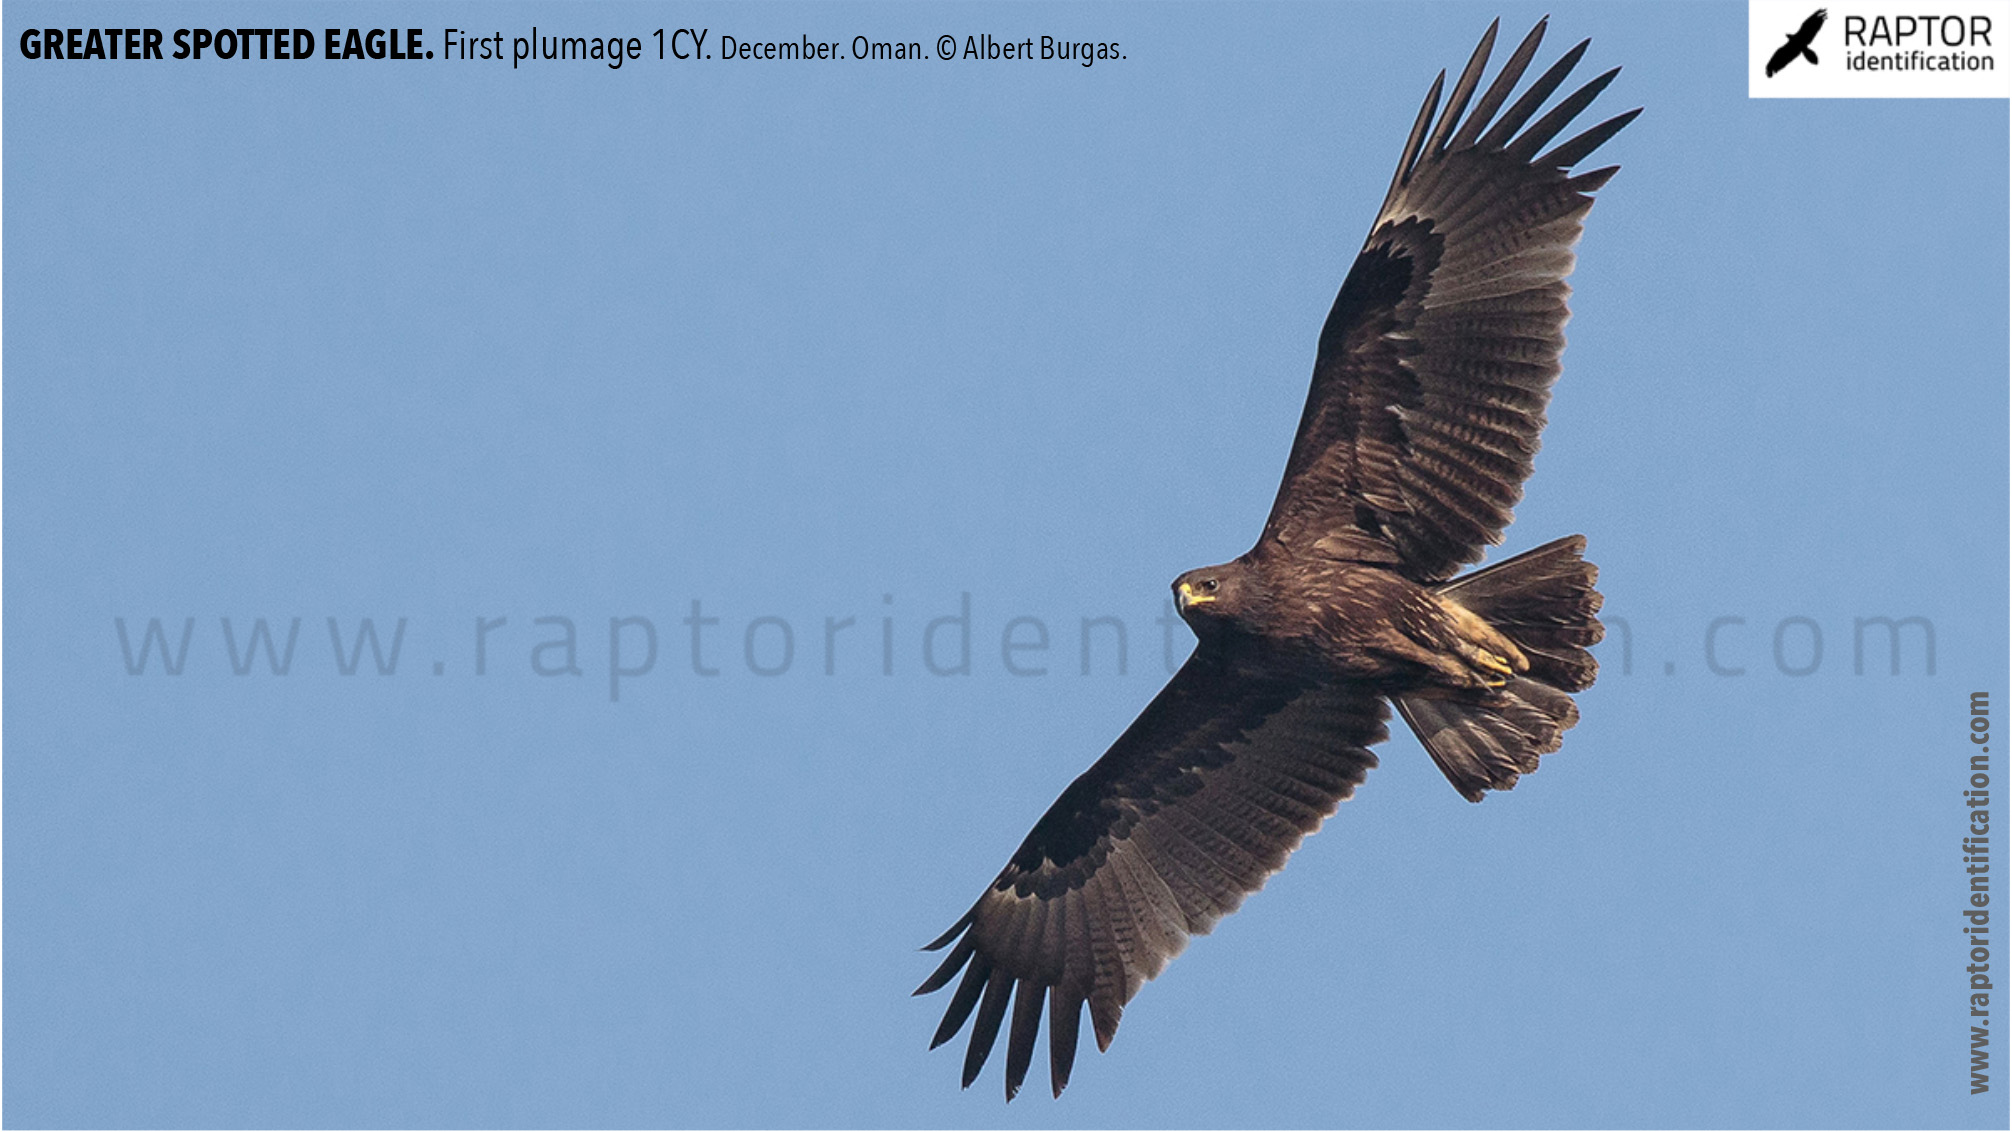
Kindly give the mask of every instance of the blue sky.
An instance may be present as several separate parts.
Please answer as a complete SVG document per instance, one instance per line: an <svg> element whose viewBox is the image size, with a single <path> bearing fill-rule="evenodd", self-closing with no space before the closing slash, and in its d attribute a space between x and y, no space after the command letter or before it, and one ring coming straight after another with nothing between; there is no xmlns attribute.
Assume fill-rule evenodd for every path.
<svg viewBox="0 0 2012 1132"><path fill-rule="evenodd" d="M2007 110L2005 102L1748 101L1744 6L359 6L286 8L289 23L637 36L650 57L625 64L23 61L23 28L132 22L130 7L6 7L5 1119L12 1125L693 1125L2004 1126L2003 1092L1969 1096L1960 849L1970 692L2006 692ZM1493 15L1512 39L1549 10L1545 59L1591 35L1585 74L1626 66L1598 108L1647 112L1600 154L1624 166L1590 215L1547 443L1502 553L1585 532L1617 629L1567 745L1512 794L1465 804L1402 733L1366 785L1265 890L1140 993L1108 1055L1085 1051L1060 1104L1038 1087L1002 1108L997 1067L960 1094L954 1050L923 1051L943 1001L906 997L933 965L914 950L961 914L1052 797L1103 750L1164 680L1167 580L1247 548L1277 487L1319 329L1433 74L1460 65ZM683 23L743 39L1055 38L1119 42L1124 59L1076 64L657 62L653 30ZM261 23L269 8L175 4L143 9L162 28ZM179 676L127 665L155 617L173 645L193 618ZM261 617L281 648L300 619L290 669L234 656ZM1897 676L1877 617L1930 621L1906 632ZM368 617L392 668L349 656Z"/></svg>

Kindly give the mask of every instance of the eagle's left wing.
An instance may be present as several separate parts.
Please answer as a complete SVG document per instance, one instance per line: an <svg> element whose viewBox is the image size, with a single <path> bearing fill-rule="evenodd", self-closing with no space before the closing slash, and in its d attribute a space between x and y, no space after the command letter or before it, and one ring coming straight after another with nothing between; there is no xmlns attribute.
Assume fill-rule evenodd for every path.
<svg viewBox="0 0 2012 1132"><path fill-rule="evenodd" d="M977 903L930 948L955 947L916 994L939 990L964 971L931 1047L948 1042L977 1010L962 1076L967 1087L981 1070L1013 1002L1005 1085L1009 1099L1018 1091L1032 1059L1045 1002L1050 1018L1050 1076L1057 1097L1066 1085L1074 1058L1081 1009L1087 1002L1099 1048L1108 1048L1125 1003L1196 935L1205 933L1283 866L1290 852L1349 796L1377 760L1366 748L1386 737L1387 705L1373 689L1239 669L1204 644L1101 759L1061 794Z"/></svg>
<svg viewBox="0 0 2012 1132"><path fill-rule="evenodd" d="M1818 9L1804 21L1793 38L1800 49L1811 45L1827 19L1827 9Z"/></svg>
<svg viewBox="0 0 2012 1132"><path fill-rule="evenodd" d="M1434 123L1444 75L1435 83L1411 131L1387 198L1322 330L1308 399L1264 537L1300 554L1382 564L1422 582L1443 580L1500 538L1530 472L1562 348L1572 250L1594 192L1614 173L1612 166L1573 176L1570 169L1633 119L1638 110L1607 120L1542 153L1617 73L1601 74L1538 118L1537 111L1585 53L1582 41L1502 111L1542 39L1540 21L1467 114L1493 42L1492 24Z"/></svg>

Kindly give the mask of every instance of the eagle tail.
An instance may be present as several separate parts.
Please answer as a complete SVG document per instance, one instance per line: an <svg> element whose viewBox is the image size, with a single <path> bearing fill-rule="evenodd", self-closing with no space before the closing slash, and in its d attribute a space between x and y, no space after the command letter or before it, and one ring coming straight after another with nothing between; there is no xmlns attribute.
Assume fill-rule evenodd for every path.
<svg viewBox="0 0 2012 1132"><path fill-rule="evenodd" d="M1528 659L1529 669L1509 677L1501 687L1482 689L1422 689L1392 697L1397 708L1456 790L1471 801L1479 801L1488 789L1511 789L1521 775L1536 770L1540 756L1559 749L1564 731L1576 724L1579 714L1570 694L1592 686L1598 665L1587 649L1604 636L1597 614L1603 600L1596 589L1597 567L1584 560L1585 538L1573 535L1444 584L1437 589L1508 637Z"/></svg>
<svg viewBox="0 0 2012 1132"><path fill-rule="evenodd" d="M1810 48L1804 47L1801 53L1802 57L1813 65L1819 62L1817 54Z"/></svg>

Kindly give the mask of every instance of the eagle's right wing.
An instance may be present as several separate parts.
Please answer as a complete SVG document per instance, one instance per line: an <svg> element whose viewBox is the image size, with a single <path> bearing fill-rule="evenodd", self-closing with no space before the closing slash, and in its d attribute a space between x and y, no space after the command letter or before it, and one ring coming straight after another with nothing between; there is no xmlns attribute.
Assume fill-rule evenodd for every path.
<svg viewBox="0 0 2012 1132"><path fill-rule="evenodd" d="M1779 72L1797 57L1804 49L1799 45L1797 37L1792 36L1772 54L1765 68L1765 74L1770 77Z"/></svg>
<svg viewBox="0 0 2012 1132"><path fill-rule="evenodd" d="M1103 757L1061 794L978 902L929 949L956 946L916 994L939 990L965 971L931 1046L948 1042L977 1010L963 1072L965 1086L976 1079L1013 1001L1005 1089L1010 1100L1031 1064L1045 1002L1049 1013L1051 1079L1058 1097L1074 1062L1081 1008L1087 1003L1100 1050L1109 1046L1125 1003L1183 949L1190 936L1205 933L1283 866L1289 853L1348 797L1377 760L1366 748L1387 736L1388 709L1379 693L1361 686L1316 684L1300 677L1243 671L1221 659L1206 645L1194 655Z"/></svg>

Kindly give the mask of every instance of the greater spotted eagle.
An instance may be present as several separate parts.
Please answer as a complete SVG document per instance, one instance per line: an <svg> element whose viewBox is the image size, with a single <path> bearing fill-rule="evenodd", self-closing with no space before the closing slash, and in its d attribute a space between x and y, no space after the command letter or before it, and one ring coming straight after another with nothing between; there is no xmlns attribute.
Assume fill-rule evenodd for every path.
<svg viewBox="0 0 2012 1132"><path fill-rule="evenodd" d="M1446 73L1433 83L1406 142L1387 196L1322 328L1307 402L1272 511L1256 546L1230 563L1186 572L1174 582L1175 602L1199 640L1191 657L1104 756L1060 795L974 906L927 948L952 950L916 994L939 991L962 972L931 1048L974 1020L962 1077L968 1087L1007 1024L1005 1088L1009 1100L1024 1082L1047 1014L1052 1089L1058 1097L1069 1080L1085 1004L1100 1050L1110 1045L1126 1002L1187 944L1237 908L1366 777L1393 703L1454 787L1471 802L1516 784L1578 719L1572 694L1593 684L1600 597L1577 535L1457 578L1454 573L1500 539L1529 474L1561 354L1573 249L1596 191L1618 168L1571 171L1640 112L1623 113L1544 150L1619 73L1608 71L1536 116L1588 48L1582 41L1511 102L1544 34L1541 20L1474 100L1498 28L1490 26L1435 120Z"/></svg>

